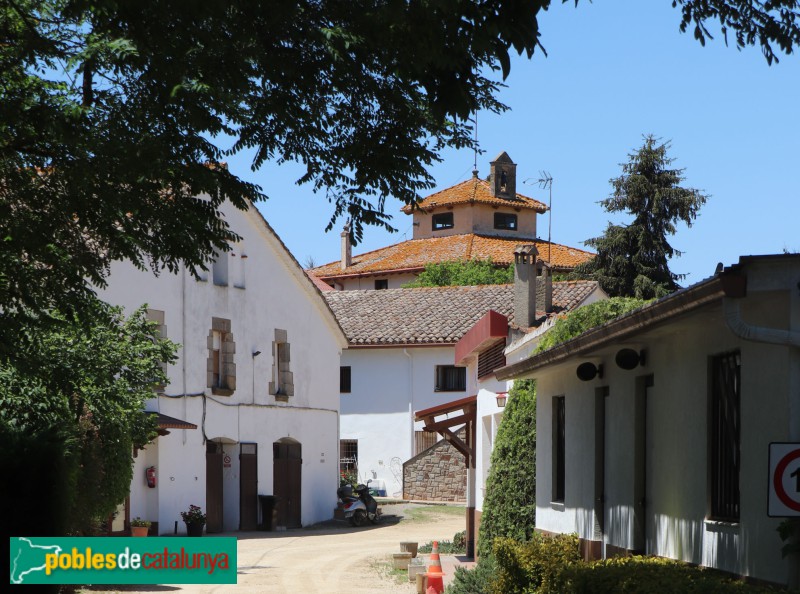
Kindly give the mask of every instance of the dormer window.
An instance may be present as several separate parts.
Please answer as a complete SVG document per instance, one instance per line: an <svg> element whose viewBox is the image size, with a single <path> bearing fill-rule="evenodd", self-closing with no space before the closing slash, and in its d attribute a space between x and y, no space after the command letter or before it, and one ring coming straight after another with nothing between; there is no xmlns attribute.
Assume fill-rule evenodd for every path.
<svg viewBox="0 0 800 594"><path fill-rule="evenodd" d="M435 214L432 217L432 230L435 231L447 229L452 229L454 226L454 221L453 212L447 212L443 213Z"/></svg>
<svg viewBox="0 0 800 594"><path fill-rule="evenodd" d="M494 214L494 228L498 230L508 230L515 231L518 229L517 222L517 214L498 212Z"/></svg>

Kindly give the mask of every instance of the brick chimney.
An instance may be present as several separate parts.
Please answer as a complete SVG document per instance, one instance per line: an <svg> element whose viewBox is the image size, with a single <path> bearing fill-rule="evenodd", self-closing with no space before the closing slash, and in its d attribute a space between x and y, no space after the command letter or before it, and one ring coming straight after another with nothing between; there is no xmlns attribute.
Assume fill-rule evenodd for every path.
<svg viewBox="0 0 800 594"><path fill-rule="evenodd" d="M536 274L536 259L538 252L534 245L518 245L514 251L514 317L516 325L523 327L531 327L536 318L537 283Z"/></svg>
<svg viewBox="0 0 800 594"><path fill-rule="evenodd" d="M352 245L350 239L351 225L349 218L345 225L341 234L341 269L344 270L352 265Z"/></svg>
<svg viewBox="0 0 800 594"><path fill-rule="evenodd" d="M490 164L490 173L492 193L495 197L509 199L516 199L516 166L506 152L504 151L493 160Z"/></svg>

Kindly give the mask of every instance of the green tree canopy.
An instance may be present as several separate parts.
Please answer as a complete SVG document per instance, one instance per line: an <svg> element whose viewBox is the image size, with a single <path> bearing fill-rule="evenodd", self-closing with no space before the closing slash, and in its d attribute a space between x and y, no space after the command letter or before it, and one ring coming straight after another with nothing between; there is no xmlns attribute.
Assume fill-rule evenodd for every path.
<svg viewBox="0 0 800 594"><path fill-rule="evenodd" d="M29 450L37 452L37 442L50 443L66 459L57 493L24 494L24 499L34 496L44 506L63 505L64 527L69 532L87 531L95 519L107 517L128 494L132 475L132 455L134 446L142 446L155 436L154 418L143 412L145 401L154 396L153 387L168 382L161 365L174 360L176 346L167 340L155 337L155 324L147 320L143 307L127 318L120 311L95 300L90 324L80 326L65 322L32 332L29 342L18 345L26 351L16 360L26 365L0 363L0 442L9 446L0 452L0 467L6 468L18 463L19 457ZM40 467L32 460L24 465L20 483L29 474L47 473L48 464L55 466L56 461L39 460ZM35 517L19 520L25 525L35 524Z"/></svg>
<svg viewBox="0 0 800 594"><path fill-rule="evenodd" d="M507 537L525 541L532 535L535 528L536 498L536 479L535 468L536 446L536 405L535 382L531 380L516 380L509 396L491 455L491 464L486 484L486 492L479 530L478 553L481 558L491 554L493 540L498 537Z"/></svg>
<svg viewBox="0 0 800 594"><path fill-rule="evenodd" d="M508 284L514 282L513 266L495 266L490 258L485 260L453 261L426 264L424 271L413 281L404 285L403 288L447 286L468 286L498 284Z"/></svg>
<svg viewBox="0 0 800 594"><path fill-rule="evenodd" d="M663 296L679 288L677 281L686 275L675 274L669 269L668 260L681 253L669 244L667 237L676 233L676 225L680 220L690 227L707 198L700 190L682 187L683 169L670 168L674 160L668 156L669 142L662 143L651 135L646 135L641 149L629 155L629 162L622 164L622 176L609 180L615 192L601 203L608 212L625 212L635 217L629 225L614 225L609 223L603 236L585 242L597 251L596 257L576 268L574 276L596 279L609 295L634 297L645 299Z"/></svg>
<svg viewBox="0 0 800 594"><path fill-rule="evenodd" d="M389 225L383 202L390 195L410 204L434 184L427 170L444 148L472 146L468 116L476 110L502 111L495 72L509 73L511 51L531 56L539 43L539 12L549 8L552 0L498 0L493 2L337 0L274 0L268 3L210 0L202 2L141 0L9 0L0 7L0 248L0 302L6 327L11 312L75 309L90 291L87 282L103 286L111 260L128 259L140 265L174 270L182 262L195 271L234 237L217 210L225 198L240 208L265 197L262 189L237 177L222 166L210 166L239 151L249 151L254 169L269 161L297 161L306 167L298 183L310 183L332 203L331 227L339 215L352 217L355 240L361 240L364 224ZM797 0L672 0L681 11L680 26L703 42L710 36L705 23L716 22L740 46L759 45L770 63L780 51L791 53L800 40Z"/></svg>

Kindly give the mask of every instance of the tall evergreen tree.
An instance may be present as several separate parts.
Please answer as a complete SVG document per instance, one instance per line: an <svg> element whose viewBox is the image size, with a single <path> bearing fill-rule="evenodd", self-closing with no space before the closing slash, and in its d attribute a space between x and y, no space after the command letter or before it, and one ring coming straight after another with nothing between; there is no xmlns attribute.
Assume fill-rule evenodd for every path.
<svg viewBox="0 0 800 594"><path fill-rule="evenodd" d="M663 296L679 288L678 281L686 276L674 273L669 269L668 260L682 254L669 243L668 236L676 234L676 223L681 221L690 227L708 196L700 190L682 187L684 169L671 168L674 159L668 156L670 142L663 142L651 135L646 135L641 149L629 155L629 162L622 164L622 175L610 180L613 190L612 196L600 202L608 212L626 212L635 218L629 225L616 225L609 223L604 234L585 242L598 252L595 258L576 268L575 275L595 279L609 295L649 299Z"/></svg>

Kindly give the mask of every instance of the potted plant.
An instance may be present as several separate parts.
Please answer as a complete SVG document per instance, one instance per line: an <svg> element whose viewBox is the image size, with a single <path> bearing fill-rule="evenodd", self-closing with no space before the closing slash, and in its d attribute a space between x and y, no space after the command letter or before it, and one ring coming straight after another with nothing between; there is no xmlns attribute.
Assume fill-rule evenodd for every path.
<svg viewBox="0 0 800 594"><path fill-rule="evenodd" d="M206 515L199 506L194 505L190 505L188 511L181 512L182 518L186 525L188 536L202 536L204 526L206 522Z"/></svg>
<svg viewBox="0 0 800 594"><path fill-rule="evenodd" d="M130 521L131 535L135 537L146 537L148 534L151 525L151 521L147 520L143 520L138 516Z"/></svg>

